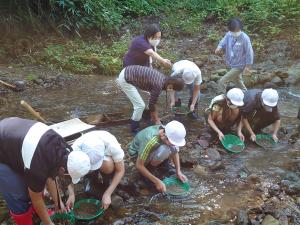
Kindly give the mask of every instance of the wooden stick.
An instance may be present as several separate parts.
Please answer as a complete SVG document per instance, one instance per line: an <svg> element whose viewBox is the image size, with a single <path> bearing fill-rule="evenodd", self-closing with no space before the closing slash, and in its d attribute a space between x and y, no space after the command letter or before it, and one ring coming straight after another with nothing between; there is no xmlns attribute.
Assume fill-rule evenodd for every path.
<svg viewBox="0 0 300 225"><path fill-rule="evenodd" d="M5 82L1 80L0 79L0 83L9 88L16 90L18 88L16 86Z"/></svg>
<svg viewBox="0 0 300 225"><path fill-rule="evenodd" d="M45 123L47 122L40 114L40 113L34 110L26 101L22 100L21 100L20 104L27 110L35 117L39 120Z"/></svg>

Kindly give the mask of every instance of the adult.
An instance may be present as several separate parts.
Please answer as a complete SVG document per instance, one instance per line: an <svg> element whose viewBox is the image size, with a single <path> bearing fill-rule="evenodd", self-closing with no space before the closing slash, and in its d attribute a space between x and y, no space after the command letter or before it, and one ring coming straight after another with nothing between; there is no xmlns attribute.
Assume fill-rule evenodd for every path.
<svg viewBox="0 0 300 225"><path fill-rule="evenodd" d="M186 60L182 60L175 63L172 68L172 72L171 76L179 76L183 79L189 90L189 95L190 95L188 107L189 107L191 112L190 115L191 117L196 119L197 117L196 113L195 112L198 106L198 101L200 94L200 86L202 82L201 70L200 70L196 64L190 61ZM176 93L176 98L175 95L175 91L171 96L171 107L176 106L181 106L181 100L178 95L178 93Z"/></svg>
<svg viewBox="0 0 300 225"><path fill-rule="evenodd" d="M277 105L279 97L278 92L271 88L262 90L256 89L249 90L245 92L244 103L245 103L241 110L243 118L243 122L244 126L249 133L252 141L256 141L256 133L261 132L261 128L262 129L272 124L273 124L272 138L277 142L278 140L277 133L280 127L280 115L278 111Z"/></svg>
<svg viewBox="0 0 300 225"><path fill-rule="evenodd" d="M109 175L113 177L111 182L105 191L102 197L102 208L107 209L111 203L111 196L117 186L120 182L125 172L124 159L124 152L121 147L117 140L113 135L106 131L93 131L85 134L79 138L73 143L72 147L74 151L80 151L84 152L89 156L91 163L91 171L97 170L104 176ZM98 174L96 173L96 174L98 178Z"/></svg>
<svg viewBox="0 0 300 225"><path fill-rule="evenodd" d="M150 92L149 106L149 110L151 115L151 119L154 124L161 124L160 120L158 116L157 108L156 104L158 100L159 96L163 90L170 91L178 91L182 90L184 86L184 82L181 78L173 77L168 77L154 69L148 67L133 65L134 66L129 66L123 69L118 78L117 81L120 87L125 93L133 105L134 110L131 119L131 133L136 134L139 128L139 121L141 120L143 112L145 108L145 104L139 93L137 89L138 88L142 90Z"/></svg>
<svg viewBox="0 0 300 225"><path fill-rule="evenodd" d="M0 123L0 191L6 201L12 217L15 221L17 225L32 225L32 215L34 210L45 225L54 225L47 212L47 209L43 199L43 192L46 185L58 211L67 211L59 196L55 180L56 176L61 175L65 172L68 172L72 179L73 183L77 183L90 169L90 161L87 155L81 152L70 152L66 143L63 138L48 126L42 123L30 120L14 117L3 119ZM74 195L70 195L68 203L71 208L75 200Z"/></svg>
<svg viewBox="0 0 300 225"><path fill-rule="evenodd" d="M226 88L226 83L230 82L234 82L240 88L244 90L247 89L243 82L242 73L250 73L250 67L253 63L253 57L254 59L252 45L250 39L248 35L242 31L243 26L242 22L238 19L231 19L228 23L228 28L229 30L220 42L215 52L216 54L220 54L225 51L226 62L230 69L219 81L219 87L222 92Z"/></svg>
<svg viewBox="0 0 300 225"><path fill-rule="evenodd" d="M241 89L237 88L232 88L223 96L218 96L218 99L213 99L210 106L210 110L208 116L208 123L212 129L216 132L218 136L220 141L222 141L224 137L224 134L230 133L233 127L237 124L237 133L240 139L244 142L244 137L242 133L242 122L241 115L239 107L244 105L243 98L244 100L244 94Z"/></svg>
<svg viewBox="0 0 300 225"><path fill-rule="evenodd" d="M156 60L165 66L169 67L173 66L170 60L161 57L156 51L157 47L160 42L161 38L161 31L159 25L155 24L152 24L147 26L143 35L138 36L133 39L130 47L128 51L125 55L123 61L123 67L124 67L132 65L139 65L143 66L152 67L152 60L154 59Z"/></svg>
<svg viewBox="0 0 300 225"><path fill-rule="evenodd" d="M151 181L155 186L158 191L162 192L166 192L166 187L164 183L149 170L149 166L159 169L159 166L167 162L170 157L173 161L176 169L176 175L182 182L186 182L187 180L186 176L182 173L180 168L179 151L179 147L185 146L186 140L185 142L186 131L184 125L177 121L171 121L164 127L160 125L156 125L148 127L141 131L136 135L134 139L131 143L129 149L129 153L132 159L136 160L136 167L139 172L147 179Z"/></svg>

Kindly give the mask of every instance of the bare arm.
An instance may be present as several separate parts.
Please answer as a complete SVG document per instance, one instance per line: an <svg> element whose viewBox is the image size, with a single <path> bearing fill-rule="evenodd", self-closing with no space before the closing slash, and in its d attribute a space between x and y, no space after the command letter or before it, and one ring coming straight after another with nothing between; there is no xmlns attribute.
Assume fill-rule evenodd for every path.
<svg viewBox="0 0 300 225"><path fill-rule="evenodd" d="M73 207L75 202L75 197L74 186L73 184L69 184L68 187L68 191L69 195L68 199L66 203L66 207L69 212Z"/></svg>
<svg viewBox="0 0 300 225"><path fill-rule="evenodd" d="M151 112L150 115L151 113L151 118L152 122L158 125L159 124L161 124L161 122L158 116L157 110L156 109L156 105L155 107L155 111Z"/></svg>
<svg viewBox="0 0 300 225"><path fill-rule="evenodd" d="M276 141L277 142L278 141L277 134L280 127L281 121L282 120L276 120L274 124L273 125L273 132L272 136L275 142Z"/></svg>
<svg viewBox="0 0 300 225"><path fill-rule="evenodd" d="M256 141L256 136L251 127L247 118L243 118L243 124L250 134L252 136L250 137L252 141Z"/></svg>
<svg viewBox="0 0 300 225"><path fill-rule="evenodd" d="M173 90L169 90L168 93L170 100L170 107L173 108L171 107L175 106L175 91Z"/></svg>
<svg viewBox="0 0 300 225"><path fill-rule="evenodd" d="M57 194L57 190L55 182L52 178L48 178L46 182L47 187L50 194L52 198L54 203L55 203L56 209L58 209L59 203L60 200L61 208L62 209L60 210L65 211L65 208L62 201L60 197L58 198L60 198L58 202Z"/></svg>
<svg viewBox="0 0 300 225"><path fill-rule="evenodd" d="M222 140L224 136L224 134L222 132L217 126L214 121L216 119L218 112L212 111L208 116L208 123L211 127L218 135L220 140Z"/></svg>
<svg viewBox="0 0 300 225"><path fill-rule="evenodd" d="M43 199L43 193L41 192L33 192L29 187L28 189L30 198L31 198L33 206L36 212L41 220L43 224L48 225L54 225L51 220L48 214L46 206Z"/></svg>
<svg viewBox="0 0 300 225"><path fill-rule="evenodd" d="M162 58L159 54L152 49L149 49L144 52L144 53L150 56L164 65L170 67L172 66L172 64L170 60Z"/></svg>
<svg viewBox="0 0 300 225"><path fill-rule="evenodd" d="M242 133L243 123L243 119L241 116L241 118L238 125L237 129L237 133L240 139L243 141L245 140L244 135Z"/></svg>
<svg viewBox="0 0 300 225"><path fill-rule="evenodd" d="M121 162L115 163L115 173L111 183L109 187L108 187L103 195L103 208L105 209L109 208L108 207L111 203L111 196L117 186L120 182L121 180L124 175L125 171L124 161L122 160Z"/></svg>
<svg viewBox="0 0 300 225"><path fill-rule="evenodd" d="M144 161L139 158L138 158L136 162L136 167L139 172L153 183L154 183L158 191L163 192L167 191L166 190L166 188L164 184L160 179L155 176L145 167L144 162Z"/></svg>
<svg viewBox="0 0 300 225"><path fill-rule="evenodd" d="M183 182L186 182L187 180L186 176L181 172L180 163L179 153L178 152L176 153L171 155L171 157L175 166L176 170L176 174L178 178L179 179Z"/></svg>

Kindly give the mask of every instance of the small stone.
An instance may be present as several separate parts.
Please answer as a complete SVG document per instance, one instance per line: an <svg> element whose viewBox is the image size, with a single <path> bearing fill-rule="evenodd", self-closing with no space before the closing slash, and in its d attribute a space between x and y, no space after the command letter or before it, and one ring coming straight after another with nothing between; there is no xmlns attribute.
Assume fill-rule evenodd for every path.
<svg viewBox="0 0 300 225"><path fill-rule="evenodd" d="M261 225L280 225L280 222L270 215L267 215L264 219Z"/></svg>
<svg viewBox="0 0 300 225"><path fill-rule="evenodd" d="M209 169L213 171L218 170L224 169L225 168L224 164L220 161L216 161L218 162L213 162L213 163L209 165Z"/></svg>
<svg viewBox="0 0 300 225"><path fill-rule="evenodd" d="M206 86L207 86L207 88L213 91L217 91L218 89L218 84L214 81L209 81Z"/></svg>
<svg viewBox="0 0 300 225"><path fill-rule="evenodd" d="M260 181L260 179L258 175L256 174L253 174L249 175L247 179L251 182L254 183L259 183Z"/></svg>
<svg viewBox="0 0 300 225"><path fill-rule="evenodd" d="M219 152L215 149L211 148L207 149L207 154L209 159L217 161L221 160L221 156Z"/></svg>
<svg viewBox="0 0 300 225"><path fill-rule="evenodd" d="M271 82L279 86L280 85L282 85L284 83L282 79L280 77L276 76L272 78Z"/></svg>
<svg viewBox="0 0 300 225"><path fill-rule="evenodd" d="M196 173L198 175L203 175L207 173L206 168L206 167L200 165L196 165L196 167L195 165L193 169L194 173Z"/></svg>
<svg viewBox="0 0 300 225"><path fill-rule="evenodd" d="M124 201L123 201L122 197L121 197L117 195L113 195L111 199L111 206L113 209L117 209L124 205Z"/></svg>

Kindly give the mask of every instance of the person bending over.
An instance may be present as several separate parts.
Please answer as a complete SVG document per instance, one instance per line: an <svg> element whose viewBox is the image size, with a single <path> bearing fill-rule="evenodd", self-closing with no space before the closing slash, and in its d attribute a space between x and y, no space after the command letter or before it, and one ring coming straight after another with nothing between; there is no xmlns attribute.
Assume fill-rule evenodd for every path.
<svg viewBox="0 0 300 225"><path fill-rule="evenodd" d="M156 125L148 127L141 131L136 135L134 139L131 143L129 147L129 151L130 157L136 161L136 167L143 177L144 177L153 184L159 192L166 192L166 187L162 180L155 176L150 168L157 168L159 171L161 166L168 163L168 159L170 158L173 160L176 170L176 175L182 182L186 182L187 180L186 176L182 173L180 168L179 151L179 147L184 146L186 142L185 140L186 132L184 125L177 121L171 121L164 127L160 125ZM160 175L163 175L162 171L160 171Z"/></svg>

